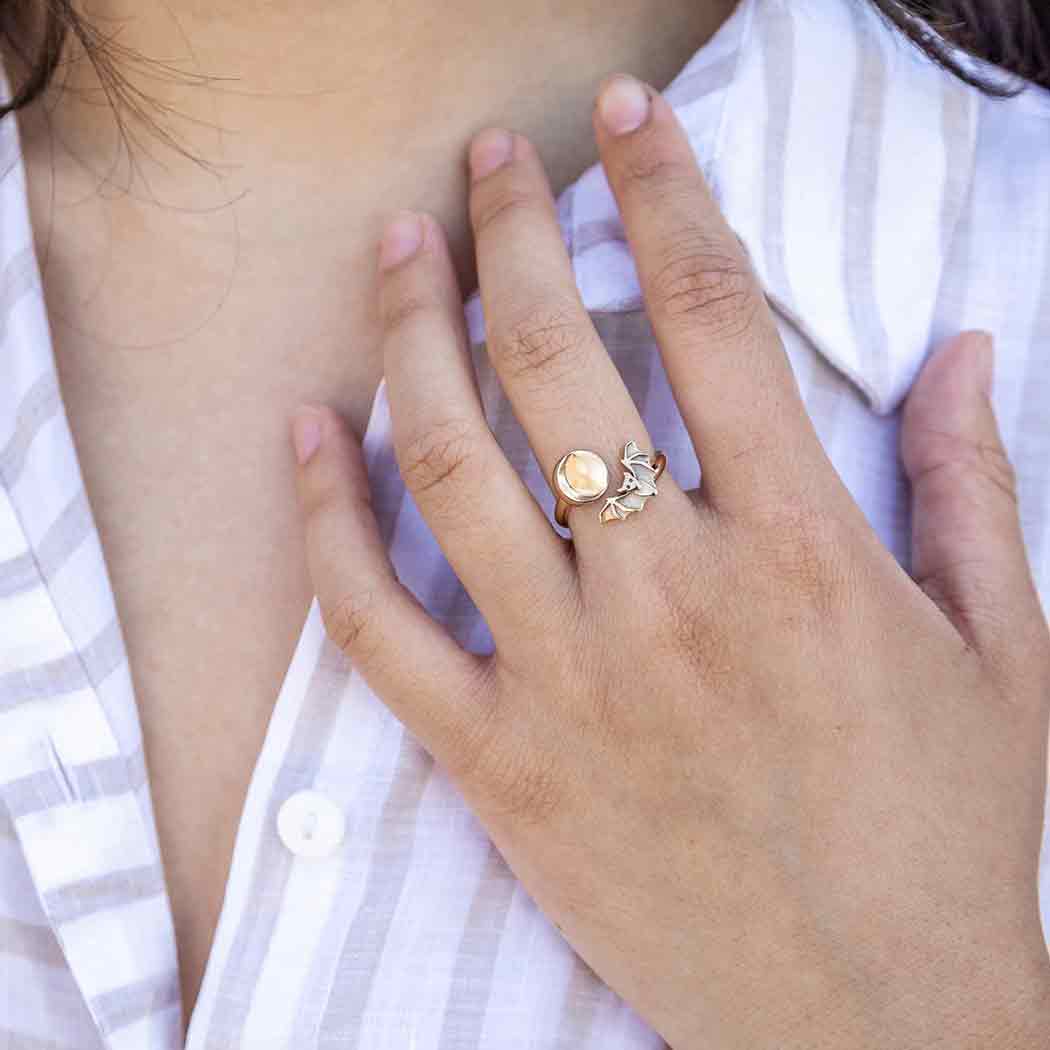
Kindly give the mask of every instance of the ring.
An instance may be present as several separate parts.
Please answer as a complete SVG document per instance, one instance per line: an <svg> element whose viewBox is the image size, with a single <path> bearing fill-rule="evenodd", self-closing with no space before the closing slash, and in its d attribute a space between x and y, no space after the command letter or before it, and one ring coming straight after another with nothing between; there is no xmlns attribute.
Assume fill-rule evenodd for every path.
<svg viewBox="0 0 1050 1050"><path fill-rule="evenodd" d="M605 462L598 454L588 450L578 449L569 452L558 461L552 474L552 487L556 497L555 520L562 527L568 528L568 514L572 507L598 501L609 489L609 473ZM666 467L666 457L662 451L654 452L652 458L632 440L626 443L620 462L624 468L624 476L617 493L607 497L598 518L603 524L624 519L642 509L649 497L658 494L656 482Z"/></svg>

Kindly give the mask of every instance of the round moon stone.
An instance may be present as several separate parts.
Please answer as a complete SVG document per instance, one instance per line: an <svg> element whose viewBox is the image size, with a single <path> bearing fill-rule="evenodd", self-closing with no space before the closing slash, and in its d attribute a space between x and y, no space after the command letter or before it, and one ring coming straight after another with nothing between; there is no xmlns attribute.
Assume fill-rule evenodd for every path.
<svg viewBox="0 0 1050 1050"><path fill-rule="evenodd" d="M600 498L607 490L609 483L608 469L603 459L595 453L585 450L575 450L563 457L556 469L555 476L559 490L566 499L574 503L586 503Z"/></svg>

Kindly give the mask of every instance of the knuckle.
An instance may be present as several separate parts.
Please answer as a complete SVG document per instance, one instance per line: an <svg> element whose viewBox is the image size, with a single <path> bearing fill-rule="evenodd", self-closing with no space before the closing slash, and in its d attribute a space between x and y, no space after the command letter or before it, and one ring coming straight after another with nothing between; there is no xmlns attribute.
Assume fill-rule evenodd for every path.
<svg viewBox="0 0 1050 1050"><path fill-rule="evenodd" d="M399 454L400 471L405 484L415 497L432 496L436 490L454 488L454 483L475 458L478 445L473 426L465 420L452 418L422 430L404 443Z"/></svg>
<svg viewBox="0 0 1050 1050"><path fill-rule="evenodd" d="M850 538L842 534L834 519L805 507L781 509L771 527L758 530L751 540L753 554L762 566L763 587L769 590L772 607L789 603L789 614L793 621L815 619L820 623L836 619L851 602L854 588L849 569L849 560L841 556L851 543Z"/></svg>
<svg viewBox="0 0 1050 1050"><path fill-rule="evenodd" d="M634 744L624 738L623 682L625 674L637 673L640 669L638 661L631 662L634 651L610 654L607 638L599 620L583 617L572 633L577 643L563 651L551 670L554 678L559 681L573 680L578 683L577 692L578 703L566 714L571 736L593 741L604 750ZM642 648L656 632L651 630L652 616L643 614L631 623L631 636Z"/></svg>
<svg viewBox="0 0 1050 1050"><path fill-rule="evenodd" d="M695 173L684 166L682 162L651 142L637 141L637 148L624 158L616 173L617 180L626 192L638 191L649 196L656 195L663 196L687 184L691 175L695 178Z"/></svg>
<svg viewBox="0 0 1050 1050"><path fill-rule="evenodd" d="M525 731L494 701L490 706L488 716L478 720L469 728L453 750L455 757L447 765L452 776L461 783L468 784L484 801L484 805L497 820L517 826L540 824L557 812L565 791L560 763L555 752L536 748L531 739L533 735Z"/></svg>
<svg viewBox="0 0 1050 1050"><path fill-rule="evenodd" d="M586 336L570 308L556 303L545 303L538 306L530 306L518 312L506 326L498 343L502 350L502 355L513 378L547 386L558 383L569 376L582 364L587 342Z"/></svg>
<svg viewBox="0 0 1050 1050"><path fill-rule="evenodd" d="M536 688L531 674L502 660L492 660L486 666L483 690L488 702L485 715L467 726L456 757L453 775L481 800L487 816L501 825L519 827L541 824L552 818L561 807L569 787L568 766L563 762L565 726L534 718L535 711L522 711L522 691Z"/></svg>
<svg viewBox="0 0 1050 1050"><path fill-rule="evenodd" d="M973 469L982 480L1005 496L1010 503L1016 506L1018 502L1018 488L1016 471L1005 449L999 441L989 442L976 441L971 443L972 447L970 458Z"/></svg>
<svg viewBox="0 0 1050 1050"><path fill-rule="evenodd" d="M950 621L992 630L1003 630L1007 625L1003 623L1002 611L995 601L993 590L977 575L968 581L967 588L952 587L943 572L915 576L915 583Z"/></svg>
<svg viewBox="0 0 1050 1050"><path fill-rule="evenodd" d="M681 654L694 666L704 665L713 640L709 629L710 624L701 603L697 600L699 564L687 566L685 571L664 575L658 588L658 607L660 611L661 634L667 633L664 642L669 640L677 653Z"/></svg>
<svg viewBox="0 0 1050 1050"><path fill-rule="evenodd" d="M365 587L356 593L344 595L334 601L323 603L321 608L322 620L327 634L340 650L365 663L379 642L373 640L375 633L374 628L381 598L379 587Z"/></svg>
<svg viewBox="0 0 1050 1050"><path fill-rule="evenodd" d="M706 237L691 237L669 247L666 256L653 275L651 285L656 303L663 316L672 323L685 323L694 328L698 325L706 335L725 340L740 337L752 330L761 310L762 299L748 264L730 248Z"/></svg>
<svg viewBox="0 0 1050 1050"><path fill-rule="evenodd" d="M491 793L501 817L519 826L533 826L547 822L558 810L564 794L563 780L556 757L550 753L526 752L523 747L509 743L490 752L487 763Z"/></svg>
<svg viewBox="0 0 1050 1050"><path fill-rule="evenodd" d="M925 428L920 437L926 448L925 463L912 477L912 485L922 484L927 489L950 491L964 490L1000 493L1015 508L1018 503L1018 483L1015 469L1003 445L997 440L984 440L956 433L943 432L933 428Z"/></svg>
<svg viewBox="0 0 1050 1050"><path fill-rule="evenodd" d="M536 208L535 195L531 192L513 184L496 178L494 183L488 181L472 193L470 201L471 222L477 237L495 230L500 225L516 222L520 216L524 218Z"/></svg>
<svg viewBox="0 0 1050 1050"><path fill-rule="evenodd" d="M475 680L464 685L467 695L462 697L474 716L467 720L458 720L450 735L448 753L443 762L450 774L460 782L477 781L487 753L501 735L500 725L504 719L495 680L495 661L490 659L481 665Z"/></svg>
<svg viewBox="0 0 1050 1050"><path fill-rule="evenodd" d="M711 628L713 619L708 602L711 588L705 585L704 577L710 574L711 567L720 563L722 554L709 546L718 537L705 535L699 542L694 533L669 541L668 550L693 551L704 545L708 552L706 558L678 557L669 565L666 558L648 573L651 584L644 604L647 611L644 622L639 628L650 649L663 649L669 647L696 667L706 665L712 646L717 643Z"/></svg>
<svg viewBox="0 0 1050 1050"><path fill-rule="evenodd" d="M383 295L382 319L384 327L388 332L401 332L411 325L420 323L435 314L440 308L438 302L433 293L418 288L406 289L390 291Z"/></svg>

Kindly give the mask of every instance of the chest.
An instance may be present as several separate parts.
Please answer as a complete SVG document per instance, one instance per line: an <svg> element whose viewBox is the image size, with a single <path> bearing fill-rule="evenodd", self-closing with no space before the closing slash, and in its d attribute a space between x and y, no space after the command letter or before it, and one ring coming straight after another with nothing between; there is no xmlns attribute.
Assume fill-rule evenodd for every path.
<svg viewBox="0 0 1050 1050"><path fill-rule="evenodd" d="M291 412L301 400L325 399L362 428L380 372L370 299L375 199L352 181L344 195L301 192L319 173L307 167L272 180L232 207L204 207L204 215L144 206L133 197L90 195L79 209L61 205L77 185L75 175L60 168L55 183L59 206L52 202L44 159L29 149L30 199L62 395L125 644L175 938L184 1015L191 1015L217 926L245 800L279 691L310 603L287 428ZM220 203L213 186L185 188L198 206Z"/></svg>
<svg viewBox="0 0 1050 1050"><path fill-rule="evenodd" d="M336 243L325 233L305 234L295 251L282 249L278 240L259 244L246 213L237 266L220 264L229 245L225 225L178 224L149 232L154 217L147 209L140 237L132 233L97 296L87 293L91 266L74 256L91 245L90 229L74 224L55 240L52 261L44 280L62 396L125 642L178 954L182 1002L187 1018L193 1009L217 927L243 807L278 694L310 603L287 426L291 411L300 400L332 400L358 427L363 426L378 378L378 361L369 313L367 280L351 281L342 295L338 275L350 254L367 273L371 241L353 228ZM172 248L163 264L152 263L149 239ZM287 218L316 231L317 210ZM203 284L193 261L210 242ZM309 271L295 266L300 251L314 259ZM353 332L355 352L347 352L347 334ZM151 283L160 278L154 295L139 282Z"/></svg>
<svg viewBox="0 0 1050 1050"><path fill-rule="evenodd" d="M128 656L179 955L183 1002L188 1012L195 1001L222 904L239 821L274 705L310 601L286 429L288 407L280 397L228 395L237 385L233 378L219 384L223 393L172 380L131 393L126 386L133 364L105 384L107 362L76 353L67 343L60 351L67 407L120 621ZM95 367L93 383L85 385L78 374L80 366ZM221 349L200 344L193 351L218 357ZM371 393L364 380L356 397L366 406ZM113 392L113 404L97 397L99 388ZM152 397L149 390L167 388L167 396Z"/></svg>

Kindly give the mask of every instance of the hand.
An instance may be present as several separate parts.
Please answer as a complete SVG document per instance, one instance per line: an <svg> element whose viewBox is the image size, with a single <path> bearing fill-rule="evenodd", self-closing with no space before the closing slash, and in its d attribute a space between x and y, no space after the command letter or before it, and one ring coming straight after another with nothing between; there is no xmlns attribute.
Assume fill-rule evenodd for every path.
<svg viewBox="0 0 1050 1050"><path fill-rule="evenodd" d="M1050 699L1050 641L1026 565L1012 478L987 395L991 346L978 334L957 339L928 363L905 408L902 455L914 491L914 583L880 544L826 458L805 411L769 310L737 241L717 211L669 105L651 91L647 118L631 131L629 85L618 79L595 111L598 147L625 224L662 358L704 472L700 493L683 493L668 471L641 513L603 526L595 504L571 511L572 543L561 540L496 445L483 416L463 332L461 299L441 229L434 219L403 217L388 234L379 260L385 367L400 472L449 560L490 625L495 653L465 653L397 582L376 531L357 443L333 411L309 408L295 422L309 561L327 629L375 690L453 777L517 876L591 967L677 1049L1050 1046L1050 964L1040 930L1036 888ZM540 159L526 140L488 132L473 143L471 204L490 357L545 472L570 448L593 448L614 464L628 438L652 449L638 413L578 298Z"/></svg>

